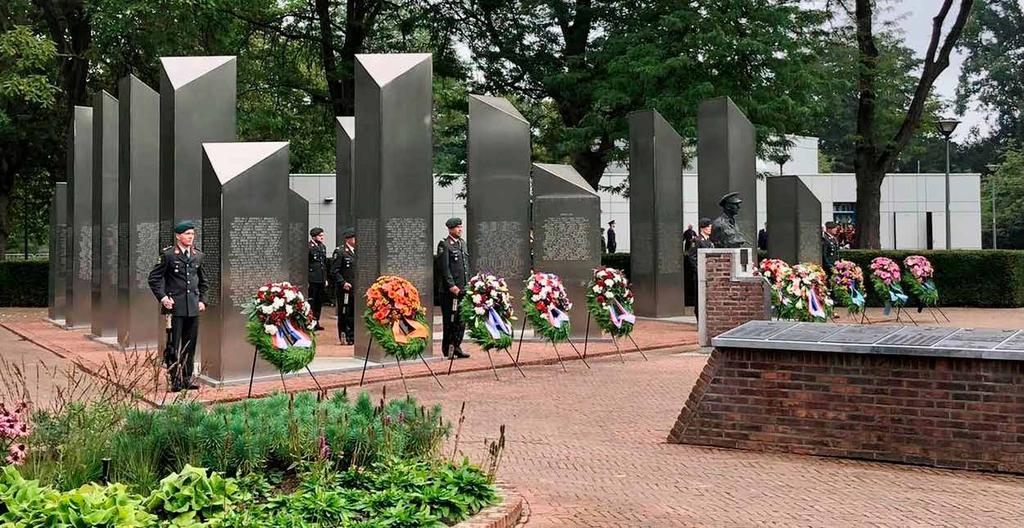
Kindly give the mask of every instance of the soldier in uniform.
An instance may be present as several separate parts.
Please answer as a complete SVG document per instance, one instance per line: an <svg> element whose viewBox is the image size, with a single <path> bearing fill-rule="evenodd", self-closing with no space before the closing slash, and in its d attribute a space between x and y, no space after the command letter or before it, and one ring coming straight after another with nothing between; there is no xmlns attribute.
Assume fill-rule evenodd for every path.
<svg viewBox="0 0 1024 528"><path fill-rule="evenodd" d="M465 326L458 314L458 304L462 297L465 286L468 281L468 254L465 248L465 243L461 237L462 231L462 220L458 218L451 218L445 222L450 234L439 243L437 249L441 267L442 287L440 303L443 317L443 333L442 348L444 356L448 357L453 354L458 358L467 358L471 356L461 350L461 344L465 330Z"/></svg>
<svg viewBox="0 0 1024 528"><path fill-rule="evenodd" d="M831 276L833 266L838 258L839 250L839 243L837 238L838 226L836 222L830 221L825 223L825 230L822 236L822 255L821 260L824 270L828 276Z"/></svg>
<svg viewBox="0 0 1024 528"><path fill-rule="evenodd" d="M320 320L322 307L325 301L327 290L328 280L326 247L323 242L326 237L323 229L315 226L310 232L308 260L308 278L309 282L308 295L313 317L316 321L316 330L323 330Z"/></svg>
<svg viewBox="0 0 1024 528"><path fill-rule="evenodd" d="M341 344L354 344L354 327L355 295L354 288L355 280L356 258L355 250L356 242L355 230L347 227L342 233L344 240L343 245L338 247L334 252L330 278L334 281L339 320L338 334Z"/></svg>
<svg viewBox="0 0 1024 528"><path fill-rule="evenodd" d="M698 232L692 242L689 250L686 255L687 282L685 290L687 299L694 307L695 316L699 316L699 310L697 296L697 281L698 273L697 269L698 261L698 250L702 248L714 248L715 246L711 240L711 236L713 232L713 222L708 218L701 218L699 222L699 227Z"/></svg>
<svg viewBox="0 0 1024 528"><path fill-rule="evenodd" d="M182 221L174 227L176 244L163 249L156 265L148 276L148 283L154 295L162 307L162 311L171 321L171 330L168 340L167 349L171 354L165 358L167 365L171 391L176 392L186 389L198 389L192 381L195 351L198 337L198 321L200 313L205 312L208 284L204 273L202 252L193 246L196 225L191 221Z"/></svg>
<svg viewBox="0 0 1024 528"><path fill-rule="evenodd" d="M737 192L731 192L724 195L719 203L723 213L712 222L711 241L716 248L729 248L752 247L741 231L736 227L736 217L739 212L742 201Z"/></svg>

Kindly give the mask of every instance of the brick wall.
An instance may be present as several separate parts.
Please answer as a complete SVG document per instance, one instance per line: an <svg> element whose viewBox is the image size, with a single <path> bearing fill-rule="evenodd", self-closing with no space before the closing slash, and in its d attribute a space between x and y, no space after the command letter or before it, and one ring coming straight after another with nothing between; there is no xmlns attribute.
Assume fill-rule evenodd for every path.
<svg viewBox="0 0 1024 528"><path fill-rule="evenodd" d="M740 268L740 250L726 250L702 251L703 273L699 278L699 341L702 346L709 346L713 337L752 320L766 320L770 318L770 307L762 278ZM753 260L748 257L747 261L752 268Z"/></svg>
<svg viewBox="0 0 1024 528"><path fill-rule="evenodd" d="M951 468L1024 473L1024 361L740 349L715 349L669 435L669 442L754 450L886 461Z"/></svg>

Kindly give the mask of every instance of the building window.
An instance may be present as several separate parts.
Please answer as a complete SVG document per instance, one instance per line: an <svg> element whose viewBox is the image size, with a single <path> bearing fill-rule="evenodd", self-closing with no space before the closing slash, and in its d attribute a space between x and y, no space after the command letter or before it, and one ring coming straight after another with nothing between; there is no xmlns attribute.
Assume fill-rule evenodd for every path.
<svg viewBox="0 0 1024 528"><path fill-rule="evenodd" d="M844 223L855 224L856 215L855 210L856 202L833 202L833 220L839 223Z"/></svg>

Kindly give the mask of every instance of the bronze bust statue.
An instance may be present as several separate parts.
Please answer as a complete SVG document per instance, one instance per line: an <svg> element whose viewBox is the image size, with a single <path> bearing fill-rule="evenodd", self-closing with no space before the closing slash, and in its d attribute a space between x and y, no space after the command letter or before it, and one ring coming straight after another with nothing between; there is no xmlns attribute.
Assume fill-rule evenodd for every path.
<svg viewBox="0 0 1024 528"><path fill-rule="evenodd" d="M712 226L711 240L716 248L729 248L752 247L743 234L737 227L735 218L739 212L742 201L737 192L731 192L724 195L719 203L723 213L713 221Z"/></svg>

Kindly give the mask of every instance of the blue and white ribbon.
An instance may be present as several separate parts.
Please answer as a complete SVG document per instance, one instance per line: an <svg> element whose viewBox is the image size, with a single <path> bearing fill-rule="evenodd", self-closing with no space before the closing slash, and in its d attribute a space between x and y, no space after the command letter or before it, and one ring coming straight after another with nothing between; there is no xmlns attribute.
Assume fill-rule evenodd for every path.
<svg viewBox="0 0 1024 528"><path fill-rule="evenodd" d="M851 295L852 301L857 307L862 308L865 306L866 301L865 297L855 284L851 289Z"/></svg>
<svg viewBox="0 0 1024 528"><path fill-rule="evenodd" d="M493 307L488 309L487 316L485 323L485 327L493 339L499 339L503 334L511 334L510 326L496 311Z"/></svg>
<svg viewBox="0 0 1024 528"><path fill-rule="evenodd" d="M565 323L569 323L569 317L567 313L562 311L553 306L548 309L547 318L550 324L556 328L560 328Z"/></svg>
<svg viewBox="0 0 1024 528"><path fill-rule="evenodd" d="M820 318L827 318L826 314L813 288L808 288L807 291L808 311L812 316Z"/></svg>
<svg viewBox="0 0 1024 528"><path fill-rule="evenodd" d="M612 303L607 304L606 308L609 313L611 320L616 327L617 328L621 328L622 324L626 322L631 324L635 324L636 319L635 315L629 312L622 307L620 303L617 300Z"/></svg>

